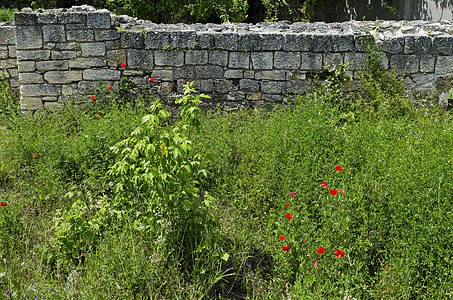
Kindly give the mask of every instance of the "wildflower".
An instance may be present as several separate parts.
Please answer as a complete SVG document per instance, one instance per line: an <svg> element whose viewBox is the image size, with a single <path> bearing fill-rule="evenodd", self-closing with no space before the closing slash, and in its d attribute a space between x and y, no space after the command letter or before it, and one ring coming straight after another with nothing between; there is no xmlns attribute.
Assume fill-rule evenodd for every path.
<svg viewBox="0 0 453 300"><path fill-rule="evenodd" d="M330 190L330 193L334 196L338 194L338 191L336 190Z"/></svg>
<svg viewBox="0 0 453 300"><path fill-rule="evenodd" d="M285 239L285 237L284 236L280 236L279 239L281 241Z"/></svg>
<svg viewBox="0 0 453 300"><path fill-rule="evenodd" d="M120 65L122 66L120 67L125 68L126 67L126 63L124 63Z"/></svg>
<svg viewBox="0 0 453 300"><path fill-rule="evenodd" d="M342 171L343 171L343 170L342 166L336 166L336 168L335 168L337 172Z"/></svg>
<svg viewBox="0 0 453 300"><path fill-rule="evenodd" d="M36 153L33 153L33 158L37 158L38 157Z"/></svg>
<svg viewBox="0 0 453 300"><path fill-rule="evenodd" d="M291 204L284 204L283 207L287 207L291 206Z"/></svg>
<svg viewBox="0 0 453 300"><path fill-rule="evenodd" d="M321 247L317 249L319 250L315 251L319 254L323 254L325 251L325 249Z"/></svg>
<svg viewBox="0 0 453 300"><path fill-rule="evenodd" d="M102 115L100 114L96 114L100 117L102 117Z"/></svg>
<svg viewBox="0 0 453 300"><path fill-rule="evenodd" d="M5 202L0 202L0 207L2 206L6 206L9 205Z"/></svg>
<svg viewBox="0 0 453 300"><path fill-rule="evenodd" d="M320 185L323 187L327 187L328 185L329 184L325 182L321 182Z"/></svg>
<svg viewBox="0 0 453 300"><path fill-rule="evenodd" d="M345 191L341 189L339 192L340 193L345 193Z"/></svg>
<svg viewBox="0 0 453 300"><path fill-rule="evenodd" d="M340 250L337 249L334 253L336 256L336 257L340 258L344 257L345 253Z"/></svg>
<svg viewBox="0 0 453 300"><path fill-rule="evenodd" d="M284 251L288 251L290 247L289 244L285 246L283 246L282 250Z"/></svg>
<svg viewBox="0 0 453 300"><path fill-rule="evenodd" d="M318 263L316 260L314 263L314 266L317 270L318 268Z"/></svg>
<svg viewBox="0 0 453 300"><path fill-rule="evenodd" d="M150 80L149 81L150 83L155 81L155 79L156 78L152 77L148 79Z"/></svg>
<svg viewBox="0 0 453 300"><path fill-rule="evenodd" d="M111 90L114 88L111 86L107 87Z"/></svg>
<svg viewBox="0 0 453 300"><path fill-rule="evenodd" d="M92 102L95 102L96 100L95 96L92 96L91 99Z"/></svg>
<svg viewBox="0 0 453 300"><path fill-rule="evenodd" d="M368 189L371 190L371 187L369 185Z"/></svg>
<svg viewBox="0 0 453 300"><path fill-rule="evenodd" d="M303 239L303 243L304 242L307 240Z"/></svg>
<svg viewBox="0 0 453 300"><path fill-rule="evenodd" d="M285 214L285 215L288 219L292 219L294 217L289 213Z"/></svg>
<svg viewBox="0 0 453 300"><path fill-rule="evenodd" d="M385 268L389 266L387 265L384 265L380 267Z"/></svg>
<svg viewBox="0 0 453 300"><path fill-rule="evenodd" d="M291 197L295 197L296 195L297 194L293 191L289 193L290 198Z"/></svg>
<svg viewBox="0 0 453 300"><path fill-rule="evenodd" d="M87 254L88 253L83 253L83 256L86 256Z"/></svg>
<svg viewBox="0 0 453 300"><path fill-rule="evenodd" d="M10 290L8 288L6 291L6 294L10 294Z"/></svg>

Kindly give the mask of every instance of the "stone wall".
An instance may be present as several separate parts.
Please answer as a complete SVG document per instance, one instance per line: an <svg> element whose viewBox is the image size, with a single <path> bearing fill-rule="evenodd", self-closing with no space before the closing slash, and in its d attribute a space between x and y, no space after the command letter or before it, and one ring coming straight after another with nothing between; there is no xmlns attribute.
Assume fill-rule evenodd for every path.
<svg viewBox="0 0 453 300"><path fill-rule="evenodd" d="M17 66L16 61L16 49L15 40L16 42L14 27L12 22L7 22L3 23L0 23L0 78L6 79L13 87L19 87L18 74Z"/></svg>
<svg viewBox="0 0 453 300"><path fill-rule="evenodd" d="M220 103L227 109L253 106L270 102L282 102L295 93L304 93L310 85L314 74L320 73L323 69L349 63L348 74L357 78L359 72L366 62L366 54L362 42L371 35L384 52L383 63L386 67L392 67L404 77L409 89L415 94L422 94L433 91L440 103L445 103L448 91L453 85L453 25L449 22L435 22L422 21L400 22L387 21L375 22L315 23L290 23L286 22L250 24L216 24L173 25L157 24L124 16L117 16L106 10L96 10L88 5L66 9L32 11L27 9L15 14L15 49L10 25L0 27L0 64L5 65L10 77L15 75L13 60L16 50L22 109L27 110L36 110L43 106L58 106L72 97L88 102L101 81L113 87L112 93L117 91L121 79L127 77L143 93L151 93L155 96L171 99L180 95L184 82L195 81L194 87L213 98L204 105L213 107Z"/></svg>

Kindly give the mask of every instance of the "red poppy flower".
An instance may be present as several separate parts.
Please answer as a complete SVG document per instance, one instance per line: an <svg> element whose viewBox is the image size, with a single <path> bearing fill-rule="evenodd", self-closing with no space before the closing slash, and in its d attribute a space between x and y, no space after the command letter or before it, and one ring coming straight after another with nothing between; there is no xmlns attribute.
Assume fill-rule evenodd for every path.
<svg viewBox="0 0 453 300"><path fill-rule="evenodd" d="M368 189L371 190L371 187L369 185Z"/></svg>
<svg viewBox="0 0 453 300"><path fill-rule="evenodd" d="M336 168L335 168L337 172L342 171L343 171L343 168L340 166L336 166Z"/></svg>
<svg viewBox="0 0 453 300"><path fill-rule="evenodd" d="M150 83L155 81L155 78L153 77L152 76L149 80Z"/></svg>
<svg viewBox="0 0 453 300"><path fill-rule="evenodd" d="M340 258L344 257L345 253L340 250L337 249L334 253L336 256L336 257Z"/></svg>
<svg viewBox="0 0 453 300"><path fill-rule="evenodd" d="M288 219L292 219L294 217L289 213L285 214L285 215Z"/></svg>
<svg viewBox="0 0 453 300"><path fill-rule="evenodd" d="M290 247L289 244L285 246L284 245L282 249L284 250L282 251L288 251Z"/></svg>
<svg viewBox="0 0 453 300"><path fill-rule="evenodd" d="M102 117L101 114L96 114L100 117Z"/></svg>
<svg viewBox="0 0 453 300"><path fill-rule="evenodd" d="M382 268L384 268L388 267L388 265L383 265Z"/></svg>
<svg viewBox="0 0 453 300"><path fill-rule="evenodd" d="M293 191L289 193L290 198L291 197L295 197L296 195L297 194Z"/></svg>
<svg viewBox="0 0 453 300"><path fill-rule="evenodd" d="M2 206L6 206L9 205L5 202L0 202L0 207Z"/></svg>
<svg viewBox="0 0 453 300"><path fill-rule="evenodd" d="M121 64L121 67L125 68L126 67L126 63L122 63L124 64Z"/></svg>
<svg viewBox="0 0 453 300"><path fill-rule="evenodd" d="M95 102L96 100L95 96L92 96L91 99L91 101Z"/></svg>
<svg viewBox="0 0 453 300"><path fill-rule="evenodd" d="M83 253L83 256L86 256L87 254L88 253Z"/></svg>
<svg viewBox="0 0 453 300"><path fill-rule="evenodd" d="M323 187L327 187L328 185L329 184L325 182L321 182L320 185Z"/></svg>
<svg viewBox="0 0 453 300"><path fill-rule="evenodd" d="M317 270L318 268L318 263L316 260L314 263L314 266Z"/></svg>
<svg viewBox="0 0 453 300"><path fill-rule="evenodd" d="M317 249L319 250L315 251L319 254L323 254L325 251L325 249L321 247Z"/></svg>
<svg viewBox="0 0 453 300"><path fill-rule="evenodd" d="M33 153L33 158L37 158L38 157L36 153Z"/></svg>
<svg viewBox="0 0 453 300"><path fill-rule="evenodd" d="M338 194L338 191L336 190L330 190L330 193L334 196Z"/></svg>
<svg viewBox="0 0 453 300"><path fill-rule="evenodd" d="M307 240L303 239L303 243L304 242Z"/></svg>
<svg viewBox="0 0 453 300"><path fill-rule="evenodd" d="M279 239L281 241L285 239L285 237L284 236L280 236Z"/></svg>
<svg viewBox="0 0 453 300"><path fill-rule="evenodd" d="M292 205L290 204L287 204L283 205L283 207L288 207Z"/></svg>
<svg viewBox="0 0 453 300"><path fill-rule="evenodd" d="M345 191L341 189L339 192L340 193L345 193Z"/></svg>
<svg viewBox="0 0 453 300"><path fill-rule="evenodd" d="M111 90L114 88L111 86L107 87Z"/></svg>

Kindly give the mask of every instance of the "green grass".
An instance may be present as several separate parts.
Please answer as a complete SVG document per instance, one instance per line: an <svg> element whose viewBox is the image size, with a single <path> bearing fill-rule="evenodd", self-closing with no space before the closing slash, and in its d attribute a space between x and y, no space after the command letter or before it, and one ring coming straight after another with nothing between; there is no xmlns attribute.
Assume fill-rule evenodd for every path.
<svg viewBox="0 0 453 300"><path fill-rule="evenodd" d="M0 7L0 22L14 21L14 12L18 12L20 10L14 9L4 8Z"/></svg>
<svg viewBox="0 0 453 300"><path fill-rule="evenodd" d="M346 295L359 299L442 299L453 293L453 204L452 200L453 182L453 123L450 115L437 110L425 111L411 109L398 92L394 100L389 91L377 92L368 86L372 98L362 98L355 107L338 105L339 90L333 83L326 93L319 90L309 97L295 98L293 106L270 110L258 109L228 113L222 112L201 116L201 129L189 131L193 149L187 156L194 163L198 154L202 160L200 168L208 171L208 177L194 175L198 188L212 195L209 211L219 219L219 231L208 228L200 229L205 235L188 254L175 242L184 240L181 229L172 227L163 216L167 212L154 207L152 211L143 210L137 200L146 201L147 194L136 193L119 197L111 183L118 180L107 172L124 156L109 149L129 136L151 109L110 105L102 97L79 108L69 104L59 111L47 111L24 117L13 107L3 105L0 135L0 200L9 204L0 208L0 292L13 298L100 299L111 298L190 299L345 299ZM137 214L121 220L121 208L113 204L120 200L128 207L138 207ZM176 123L148 130L161 138L177 127ZM397 114L383 112L377 100L385 98L385 112L395 106L404 108ZM178 197L187 190L167 190L165 197ZM193 215L195 223L210 224L201 215ZM346 191L335 196L328 192L333 189ZM332 253L338 249L346 254L338 258ZM115 215L120 225L107 222ZM319 247L328 248L323 255L316 252ZM291 245L288 252L281 250L284 245ZM183 177L181 185L192 182ZM337 172L335 166L342 166L344 171ZM320 182L329 183L324 189ZM293 219L284 217L291 212Z"/></svg>

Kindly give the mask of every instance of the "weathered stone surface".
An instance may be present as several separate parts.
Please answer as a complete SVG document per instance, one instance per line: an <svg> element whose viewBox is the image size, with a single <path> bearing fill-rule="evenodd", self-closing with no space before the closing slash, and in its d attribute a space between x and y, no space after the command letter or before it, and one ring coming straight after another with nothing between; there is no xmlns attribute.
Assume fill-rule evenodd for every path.
<svg viewBox="0 0 453 300"><path fill-rule="evenodd" d="M139 31L125 31L121 32L121 44L122 48L144 49L144 37L143 32Z"/></svg>
<svg viewBox="0 0 453 300"><path fill-rule="evenodd" d="M215 43L215 47L218 49L236 51L238 50L239 35L234 33L219 33L214 36Z"/></svg>
<svg viewBox="0 0 453 300"><path fill-rule="evenodd" d="M0 46L0 59L7 59L9 55L8 54L8 48L5 46L1 47L3 46Z"/></svg>
<svg viewBox="0 0 453 300"><path fill-rule="evenodd" d="M18 26L33 26L37 24L37 17L35 13L28 13L20 12L16 12L14 15L14 21L17 27Z"/></svg>
<svg viewBox="0 0 453 300"><path fill-rule="evenodd" d="M82 52L82 56L86 57L93 56L104 56L106 53L105 44L102 42L95 42L93 43L82 43L80 44Z"/></svg>
<svg viewBox="0 0 453 300"><path fill-rule="evenodd" d="M364 53L345 52L344 57L344 63L349 65L348 66L348 70L355 71L360 70L366 67L367 59L367 55Z"/></svg>
<svg viewBox="0 0 453 300"><path fill-rule="evenodd" d="M396 37L395 38L391 38L385 39L383 42L382 49L385 53L386 52L393 54L398 54L403 52L404 42L405 42L404 37Z"/></svg>
<svg viewBox="0 0 453 300"><path fill-rule="evenodd" d="M43 103L41 98L33 97L27 97L21 96L20 100L21 104L21 109L23 110L27 110L31 111L41 109L43 104Z"/></svg>
<svg viewBox="0 0 453 300"><path fill-rule="evenodd" d="M176 32L171 32L170 37L171 35L171 44L174 50L175 49L191 49L195 46L196 35L195 31L174 31Z"/></svg>
<svg viewBox="0 0 453 300"><path fill-rule="evenodd" d="M392 68L394 68L397 73L400 74L413 74L418 72L419 70L419 65L420 59L418 55L392 55L390 60L390 64Z"/></svg>
<svg viewBox="0 0 453 300"><path fill-rule="evenodd" d="M58 22L61 24L86 24L87 18L87 17L86 13L66 12L68 13L63 12L63 13L58 14Z"/></svg>
<svg viewBox="0 0 453 300"><path fill-rule="evenodd" d="M196 34L196 41L194 47L196 49L212 49L214 46L214 35L210 33L201 32Z"/></svg>
<svg viewBox="0 0 453 300"><path fill-rule="evenodd" d="M241 79L239 82L239 88L241 91L250 92L259 92L260 90L260 83L256 80L245 79Z"/></svg>
<svg viewBox="0 0 453 300"><path fill-rule="evenodd" d="M50 51L48 50L17 50L17 56L19 60L48 60L50 57Z"/></svg>
<svg viewBox="0 0 453 300"><path fill-rule="evenodd" d="M186 53L186 64L193 65L200 65L207 64L208 60L208 53L207 51L193 50L188 50Z"/></svg>
<svg viewBox="0 0 453 300"><path fill-rule="evenodd" d="M216 79L218 80L214 80L214 91L220 94L225 94L229 92L237 90L237 88L231 81L222 79Z"/></svg>
<svg viewBox="0 0 453 300"><path fill-rule="evenodd" d="M107 13L94 12L96 13L88 13L87 16L87 28L100 29L110 29L111 23L111 21L110 14L106 12Z"/></svg>
<svg viewBox="0 0 453 300"><path fill-rule="evenodd" d="M13 26L0 26L0 45L15 45L15 31Z"/></svg>
<svg viewBox="0 0 453 300"><path fill-rule="evenodd" d="M158 79L167 81L171 81L175 80L175 78L173 70L169 69L153 69L152 74L151 72L151 77L157 78Z"/></svg>
<svg viewBox="0 0 453 300"><path fill-rule="evenodd" d="M340 67L343 63L343 58L341 53L324 53L323 56L323 66L327 69L331 69L335 68L336 69Z"/></svg>
<svg viewBox="0 0 453 300"><path fill-rule="evenodd" d="M249 69L250 58L250 54L245 52L230 52L229 59L229 65L227 65L231 68L236 68Z"/></svg>
<svg viewBox="0 0 453 300"><path fill-rule="evenodd" d="M90 30L68 30L66 31L67 39L68 41L75 42L93 42L94 40L94 31Z"/></svg>
<svg viewBox="0 0 453 300"><path fill-rule="evenodd" d="M214 83L212 79L208 79L206 80L201 80L200 83L200 91L203 92L210 92L214 91Z"/></svg>
<svg viewBox="0 0 453 300"><path fill-rule="evenodd" d="M61 84L65 84L73 82L78 82L82 80L82 71L49 71L44 74L44 78L48 83Z"/></svg>
<svg viewBox="0 0 453 300"><path fill-rule="evenodd" d="M32 72L36 70L36 62L32 61L20 61L18 64L18 68L19 72Z"/></svg>
<svg viewBox="0 0 453 300"><path fill-rule="evenodd" d="M0 69L4 69L13 68L17 67L17 61L14 59L8 59L4 60L0 60Z"/></svg>
<svg viewBox="0 0 453 300"><path fill-rule="evenodd" d="M244 78L250 79L254 79L255 77L255 71L249 70L245 70L244 73Z"/></svg>
<svg viewBox="0 0 453 300"><path fill-rule="evenodd" d="M453 56L438 56L437 59L435 66L435 74L443 75L446 74L453 73Z"/></svg>
<svg viewBox="0 0 453 300"><path fill-rule="evenodd" d="M275 52L274 57L274 62L275 68L280 69L293 69L291 70L299 69L301 62L301 57L299 52Z"/></svg>
<svg viewBox="0 0 453 300"><path fill-rule="evenodd" d="M228 62L228 52L226 51L212 50L211 52L210 50L208 54L209 58L209 63L214 65L227 66Z"/></svg>
<svg viewBox="0 0 453 300"><path fill-rule="evenodd" d="M442 93L448 93L453 87L453 75L449 75L445 76L441 76L436 78L435 82L435 86L438 91Z"/></svg>
<svg viewBox="0 0 453 300"><path fill-rule="evenodd" d="M20 84L37 84L44 83L44 79L42 75L41 74L33 73L20 73L19 76L19 80Z"/></svg>
<svg viewBox="0 0 453 300"><path fill-rule="evenodd" d="M153 53L149 51L143 50L129 49L131 50L127 50L127 66L132 68L137 67L144 69L151 69L154 67L153 62Z"/></svg>
<svg viewBox="0 0 453 300"><path fill-rule="evenodd" d="M27 97L52 96L59 96L61 93L61 86L56 85L44 84L26 84L20 86L20 92L22 96Z"/></svg>
<svg viewBox="0 0 453 300"><path fill-rule="evenodd" d="M351 51L355 50L354 41L354 36L352 35L332 35L332 51L335 52L342 52Z"/></svg>
<svg viewBox="0 0 453 300"><path fill-rule="evenodd" d="M322 54L320 53L301 53L301 64L300 68L301 70L314 71L318 71L322 69Z"/></svg>
<svg viewBox="0 0 453 300"><path fill-rule="evenodd" d="M432 38L428 36L406 36L405 38L404 49L404 53L407 54L426 54L430 52L431 51L432 43Z"/></svg>
<svg viewBox="0 0 453 300"><path fill-rule="evenodd" d="M196 76L197 79L219 79L223 78L223 68L219 66L211 65L202 65L200 66L195 66Z"/></svg>
<svg viewBox="0 0 453 300"><path fill-rule="evenodd" d="M87 68L96 67L101 67L106 66L106 64L105 59L96 57L92 57L88 58L84 57L79 57L81 58L71 59L69 61L69 68L83 69ZM117 65L119 64L115 64L115 66Z"/></svg>
<svg viewBox="0 0 453 300"><path fill-rule="evenodd" d="M227 79L234 79L243 78L243 70L226 70L224 76Z"/></svg>
<svg viewBox="0 0 453 300"><path fill-rule="evenodd" d="M90 69L86 69L88 70L83 70L83 80L120 80L120 74L121 74L119 70L101 69L96 69L92 70Z"/></svg>
<svg viewBox="0 0 453 300"><path fill-rule="evenodd" d="M260 38L259 34L255 33L247 33L245 34L241 34L239 38L239 42L238 49L240 51L256 51L260 49Z"/></svg>
<svg viewBox="0 0 453 300"><path fill-rule="evenodd" d="M333 46L332 35L326 34L320 35L322 34L318 35L313 35L312 42L312 46L311 50L314 52L332 52L333 50Z"/></svg>
<svg viewBox="0 0 453 300"><path fill-rule="evenodd" d="M436 57L431 55L422 55L420 58L420 72L423 72L430 73L434 72Z"/></svg>
<svg viewBox="0 0 453 300"><path fill-rule="evenodd" d="M95 41L105 41L116 40L120 39L121 35L121 34L119 31L115 30L95 30L94 33Z"/></svg>
<svg viewBox="0 0 453 300"><path fill-rule="evenodd" d="M117 66L127 61L126 50L122 49L118 50L111 50L107 51L107 65L110 66ZM149 54L152 55L152 53ZM102 61L102 59L99 60Z"/></svg>
<svg viewBox="0 0 453 300"><path fill-rule="evenodd" d="M272 71L262 71L255 73L255 79L262 80L285 80L286 78L286 73L287 75L288 71L277 70L274 70Z"/></svg>
<svg viewBox="0 0 453 300"><path fill-rule="evenodd" d="M17 49L40 49L43 45L43 40L42 33L40 27L36 26L15 26L15 33L17 37L16 45Z"/></svg>
<svg viewBox="0 0 453 300"><path fill-rule="evenodd" d="M432 52L433 54L448 55L453 55L453 36L437 36L433 38L433 43Z"/></svg>
<svg viewBox="0 0 453 300"><path fill-rule="evenodd" d="M55 46L55 50L71 50L80 51L81 49L80 43L76 42L67 42L65 43L57 43Z"/></svg>
<svg viewBox="0 0 453 300"><path fill-rule="evenodd" d="M309 51L313 46L313 35L305 34L287 34L285 37L285 43L283 47L284 52L285 51Z"/></svg>
<svg viewBox="0 0 453 300"><path fill-rule="evenodd" d="M65 32L64 25L44 25L43 27L42 25L43 37L43 41L46 42L51 42L55 43L60 42L66 42L66 36Z"/></svg>
<svg viewBox="0 0 453 300"><path fill-rule="evenodd" d="M184 52L182 51L174 51L158 50L154 52L155 58L154 56L155 64L158 66L174 66L179 67L183 66L184 62Z"/></svg>
<svg viewBox="0 0 453 300"><path fill-rule="evenodd" d="M53 13L37 13L37 23L40 24L57 24L58 22L57 18L57 14Z"/></svg>
<svg viewBox="0 0 453 300"><path fill-rule="evenodd" d="M261 84L261 92L271 94L278 94L282 93L282 82L274 81L263 80Z"/></svg>
<svg viewBox="0 0 453 300"><path fill-rule="evenodd" d="M159 49L163 49L170 46L171 45L170 34L169 32L157 31L152 31L148 30L146 31L145 32L145 49L151 49L155 50Z"/></svg>
<svg viewBox="0 0 453 300"><path fill-rule="evenodd" d="M253 69L265 69L269 70L273 68L273 53L271 52L252 52L251 55Z"/></svg>
<svg viewBox="0 0 453 300"><path fill-rule="evenodd" d="M195 66L182 66L184 67L174 69L175 78L180 79L193 79L197 77L196 72Z"/></svg>
<svg viewBox="0 0 453 300"><path fill-rule="evenodd" d="M76 51L52 51L51 54L51 59L56 60L71 59L75 59L76 57Z"/></svg>
<svg viewBox="0 0 453 300"><path fill-rule="evenodd" d="M285 40L283 35L277 35L269 33L263 33L261 34L260 35L260 48L261 50L270 51L281 50L284 44Z"/></svg>
<svg viewBox="0 0 453 300"><path fill-rule="evenodd" d="M38 71L61 70L68 70L69 66L69 65L68 61L64 60L62 61L40 61L36 62L36 67Z"/></svg>

